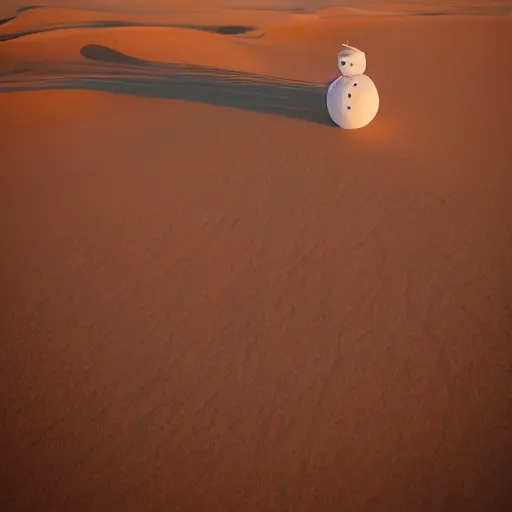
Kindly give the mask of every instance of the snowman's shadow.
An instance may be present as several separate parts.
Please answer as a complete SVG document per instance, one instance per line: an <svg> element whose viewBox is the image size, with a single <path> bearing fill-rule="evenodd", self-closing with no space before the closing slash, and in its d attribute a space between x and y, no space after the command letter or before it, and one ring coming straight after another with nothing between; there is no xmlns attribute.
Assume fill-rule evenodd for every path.
<svg viewBox="0 0 512 512"><path fill-rule="evenodd" d="M334 125L327 112L325 98L327 84L320 84L285 80L277 78L210 67L182 64L170 64L138 59L103 46L95 45L87 45L81 48L81 54L85 59L78 68L64 70L50 79L44 79L11 87L0 87L0 91L13 90L56 89L82 89L160 98L175 99L196 102L288 117L333 127Z"/></svg>

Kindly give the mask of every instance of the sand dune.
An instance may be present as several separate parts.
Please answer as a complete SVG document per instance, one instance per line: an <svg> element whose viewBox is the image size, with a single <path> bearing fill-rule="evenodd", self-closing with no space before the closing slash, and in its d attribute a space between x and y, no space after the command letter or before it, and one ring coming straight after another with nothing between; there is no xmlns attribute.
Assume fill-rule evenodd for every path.
<svg viewBox="0 0 512 512"><path fill-rule="evenodd" d="M184 9L150 10L146 12L133 12L127 11L117 12L89 9L36 8L19 11L6 21L10 22L0 29L1 38L5 39L17 37L30 33L48 31L54 31L58 29L74 28L115 26L164 27L182 26L194 28L194 24L200 19L201 23L197 28L214 30L224 26L231 27L252 28L251 24L262 26L295 22L315 16L304 14L296 14L280 11L256 10L247 10L243 9L231 10L217 8L205 11L200 9Z"/></svg>
<svg viewBox="0 0 512 512"><path fill-rule="evenodd" d="M405 4L362 3L341 9L320 1L305 13L258 9L258 4L198 2L190 10L168 1L96 2L104 9L88 10L77 2L48 1L49 8L15 11L24 4L10 0L1 6L0 51L1 331L0 385L2 450L0 511L104 511L127 510L226 511L505 511L511 507L507 480L511 470L510 371L512 360L512 239L510 126L512 77L508 61L512 40L510 18L502 6L488 15L409 16L419 11ZM325 87L337 74L335 56L346 39L367 51L369 73L380 91L381 109L369 127L353 132L340 130L329 121L324 102ZM428 8L448 12L447 3L429 1ZM262 7L304 7L270 1Z"/></svg>

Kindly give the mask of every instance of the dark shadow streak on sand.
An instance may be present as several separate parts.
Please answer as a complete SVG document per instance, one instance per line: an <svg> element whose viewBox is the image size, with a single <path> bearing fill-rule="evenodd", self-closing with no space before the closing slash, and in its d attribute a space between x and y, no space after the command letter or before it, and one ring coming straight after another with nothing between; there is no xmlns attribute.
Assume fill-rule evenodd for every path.
<svg viewBox="0 0 512 512"><path fill-rule="evenodd" d="M86 45L81 50L82 57L101 65L99 70L93 67L89 72L78 75L68 73L23 83L7 82L0 84L0 92L51 89L80 89L196 102L282 116L334 127L335 126L328 115L325 103L326 85L291 81L254 74L203 66L161 63L138 59L99 45Z"/></svg>
<svg viewBox="0 0 512 512"><path fill-rule="evenodd" d="M0 43L11 40L36 34L61 30L76 29L124 28L133 27L170 28L179 28L204 31L225 35L233 35L244 34L256 30L258 27L248 26L237 26L233 25L221 26L197 25L184 25L164 24L142 23L123 21L89 21L82 23L65 23L35 30L5 34L0 34ZM0 24L14 20L16 17L0 20Z"/></svg>
<svg viewBox="0 0 512 512"><path fill-rule="evenodd" d="M11 18L0 19L0 25L7 23L15 19L15 17L9 17Z"/></svg>
<svg viewBox="0 0 512 512"><path fill-rule="evenodd" d="M19 8L18 8L16 12L19 13L25 12L31 10L39 9L44 8L44 6L34 5L30 6L23 6Z"/></svg>

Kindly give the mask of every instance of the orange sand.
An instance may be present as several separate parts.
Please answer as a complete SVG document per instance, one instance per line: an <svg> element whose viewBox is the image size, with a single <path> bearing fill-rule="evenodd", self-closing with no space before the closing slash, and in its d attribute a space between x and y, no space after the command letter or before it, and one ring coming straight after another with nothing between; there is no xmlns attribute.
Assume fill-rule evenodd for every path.
<svg viewBox="0 0 512 512"><path fill-rule="evenodd" d="M63 9L32 9L0 25L1 213L1 467L0 511L288 511L502 511L510 509L511 440L512 288L512 153L510 140L512 74L508 65L512 44L510 16L397 16L373 3L383 16L340 15L337 9L299 14L271 11L221 9L168 11L134 8L96 12L70 9L71 2L52 2ZM368 72L378 87L382 107L371 125L351 133L329 123L323 101L326 85L337 76L336 54L345 40L367 52ZM223 24L255 27L245 34L227 35L213 31ZM9 16L22 4L10 0L2 7Z"/></svg>

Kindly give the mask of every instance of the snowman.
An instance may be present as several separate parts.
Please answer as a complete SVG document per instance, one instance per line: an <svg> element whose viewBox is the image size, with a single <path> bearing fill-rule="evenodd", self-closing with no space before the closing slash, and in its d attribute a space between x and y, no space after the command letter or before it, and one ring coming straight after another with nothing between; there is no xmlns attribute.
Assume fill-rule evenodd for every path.
<svg viewBox="0 0 512 512"><path fill-rule="evenodd" d="M364 127L371 122L377 113L379 106L379 96L375 85L371 79L364 73L366 69L366 56L361 50L344 44L345 49L338 54L338 66L341 72L341 76L331 83L328 89L326 97L327 107L331 119L340 127L346 129L355 129Z"/></svg>

